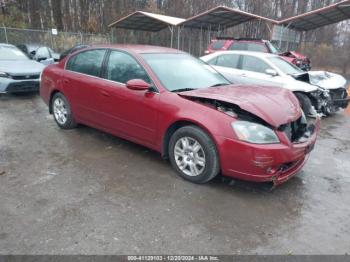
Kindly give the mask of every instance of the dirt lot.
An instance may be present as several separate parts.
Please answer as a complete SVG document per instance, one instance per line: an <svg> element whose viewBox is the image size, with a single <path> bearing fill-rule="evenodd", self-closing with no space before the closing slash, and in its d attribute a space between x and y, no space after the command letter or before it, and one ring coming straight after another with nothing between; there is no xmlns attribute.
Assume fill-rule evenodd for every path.
<svg viewBox="0 0 350 262"><path fill-rule="evenodd" d="M341 254L350 252L350 111L339 113L333 117L322 121L322 131L316 147L303 171L296 177L272 192L255 184L231 181L221 177L206 185L201 186L188 183L177 177L167 161L162 160L158 154L139 146L86 127L81 127L72 131L62 131L57 127L44 104L38 96L10 96L0 98L0 254L148 254L165 253L178 254L186 253L225 254L255 253L272 254L302 253Z"/></svg>

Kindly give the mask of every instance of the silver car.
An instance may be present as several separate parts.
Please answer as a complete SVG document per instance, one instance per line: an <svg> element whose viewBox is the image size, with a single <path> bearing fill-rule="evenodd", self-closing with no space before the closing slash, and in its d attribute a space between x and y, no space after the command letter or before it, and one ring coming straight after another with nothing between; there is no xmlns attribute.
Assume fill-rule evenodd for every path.
<svg viewBox="0 0 350 262"><path fill-rule="evenodd" d="M0 44L0 93L12 93L31 92L39 90L40 82L40 76L45 66L38 62L31 60L21 51L16 47L12 45L4 44Z"/></svg>
<svg viewBox="0 0 350 262"><path fill-rule="evenodd" d="M317 113L329 115L335 112L341 108L345 108L349 105L345 86L346 82L345 78L339 75L327 72L317 71L311 71L307 72L303 71L294 65L286 61L277 55L265 53L244 51L222 51L200 58L211 65L233 83L237 83L273 86L284 88L293 92L298 99L306 115L313 116Z"/></svg>

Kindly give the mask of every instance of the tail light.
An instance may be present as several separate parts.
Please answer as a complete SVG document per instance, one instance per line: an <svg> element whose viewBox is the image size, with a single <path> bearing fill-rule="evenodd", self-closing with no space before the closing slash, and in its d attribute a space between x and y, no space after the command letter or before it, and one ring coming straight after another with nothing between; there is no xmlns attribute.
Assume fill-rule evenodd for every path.
<svg viewBox="0 0 350 262"><path fill-rule="evenodd" d="M211 51L207 50L204 52L206 55L210 54L210 52Z"/></svg>

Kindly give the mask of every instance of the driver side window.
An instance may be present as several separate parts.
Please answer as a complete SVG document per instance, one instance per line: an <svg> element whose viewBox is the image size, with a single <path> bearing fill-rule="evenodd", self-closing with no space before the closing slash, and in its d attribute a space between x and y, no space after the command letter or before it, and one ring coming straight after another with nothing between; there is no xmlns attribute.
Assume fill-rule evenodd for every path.
<svg viewBox="0 0 350 262"><path fill-rule="evenodd" d="M151 81L145 70L143 68L134 58L127 54L122 52L116 51L112 51L109 57L109 59L107 64L106 75L105 77L106 79L125 84L130 80L135 79L141 79L150 84L151 84Z"/></svg>

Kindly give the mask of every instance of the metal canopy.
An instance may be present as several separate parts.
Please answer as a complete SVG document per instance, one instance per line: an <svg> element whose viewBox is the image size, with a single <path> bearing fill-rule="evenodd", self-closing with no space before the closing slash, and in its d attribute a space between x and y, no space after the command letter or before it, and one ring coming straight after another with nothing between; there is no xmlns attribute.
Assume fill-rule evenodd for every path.
<svg viewBox="0 0 350 262"><path fill-rule="evenodd" d="M174 17L156 14L141 11L137 11L127 16L122 18L115 22L109 25L109 27L114 27L126 29L138 30L155 32L159 31L168 27L173 27L185 21L185 19Z"/></svg>
<svg viewBox="0 0 350 262"><path fill-rule="evenodd" d="M301 31L307 31L319 28L328 25L340 22L346 20L350 18L350 0L346 0L335 4L330 5L326 7L315 10L296 16L277 22L279 23L277 24Z"/></svg>
<svg viewBox="0 0 350 262"><path fill-rule="evenodd" d="M222 6L217 7L190 18L178 25L190 28L203 29L209 28L212 30L219 30L222 28L227 28L235 26L249 21L256 20L260 20L276 24L278 22L272 19L267 18L249 13L236 9L226 7Z"/></svg>

